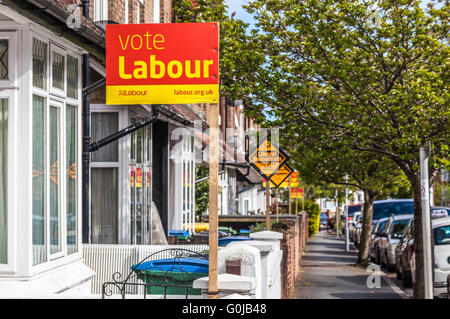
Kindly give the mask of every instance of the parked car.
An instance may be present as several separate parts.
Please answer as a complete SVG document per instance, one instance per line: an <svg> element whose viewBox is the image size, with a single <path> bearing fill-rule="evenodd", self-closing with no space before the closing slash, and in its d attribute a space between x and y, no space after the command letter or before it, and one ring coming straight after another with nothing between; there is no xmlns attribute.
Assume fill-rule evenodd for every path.
<svg viewBox="0 0 450 319"><path fill-rule="evenodd" d="M370 237L369 244L369 253L370 259L376 263L376 264L380 264L381 263L379 250L378 243L380 239L388 220L388 218L383 218L378 220L375 226L372 231L372 236Z"/></svg>
<svg viewBox="0 0 450 319"><path fill-rule="evenodd" d="M356 247L359 247L361 236L363 223L363 219L362 214L358 219L357 224L356 222L354 234L355 240L354 242Z"/></svg>
<svg viewBox="0 0 450 319"><path fill-rule="evenodd" d="M397 279L401 279L404 287L406 288L411 287L412 283L411 262L414 252L415 247L414 244L414 224L412 218L406 225L403 232L402 236L396 248L395 254L396 258L396 267Z"/></svg>
<svg viewBox="0 0 450 319"><path fill-rule="evenodd" d="M434 297L442 297L447 296L447 278L450 274L450 217L432 218L432 226L434 237ZM411 285L415 285L415 256L413 252L411 259Z"/></svg>
<svg viewBox="0 0 450 319"><path fill-rule="evenodd" d="M402 238L404 229L408 222L412 219L413 215L408 214L406 215L398 215L389 217L382 234L378 243L378 247L380 256L380 262L382 266L386 267L388 272L392 272L396 270L396 263L395 250L401 239Z"/></svg>
<svg viewBox="0 0 450 319"><path fill-rule="evenodd" d="M434 296L439 297L446 296L447 292L447 279L450 274L450 218L441 218L432 220L432 225L434 237L434 263L435 267L434 271L434 275L435 280L434 285Z"/></svg>
<svg viewBox="0 0 450 319"><path fill-rule="evenodd" d="M349 224L349 240L353 242L355 242L356 238L355 228L358 223L359 223L359 219L362 214L361 212L355 212L353 216L353 218Z"/></svg>
<svg viewBox="0 0 450 319"><path fill-rule="evenodd" d="M328 222L328 216L324 211L320 216L319 227L322 227L327 228Z"/></svg>
<svg viewBox="0 0 450 319"><path fill-rule="evenodd" d="M414 204L413 199L390 199L388 200L383 200L375 201L373 205L373 210L372 227L376 224L379 219L386 218L397 215L414 214Z"/></svg>

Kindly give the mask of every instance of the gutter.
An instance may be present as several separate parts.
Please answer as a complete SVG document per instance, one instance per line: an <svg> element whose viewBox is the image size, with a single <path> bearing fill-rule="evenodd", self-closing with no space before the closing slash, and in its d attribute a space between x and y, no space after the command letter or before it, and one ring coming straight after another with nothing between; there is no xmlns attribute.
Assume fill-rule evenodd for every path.
<svg viewBox="0 0 450 319"><path fill-rule="evenodd" d="M105 39L103 31L94 24L92 25L100 32L96 33L92 28L86 26L82 20L82 28L78 31L67 26L66 22L71 13L54 4L54 1L48 0L0 0L0 2L15 10L24 16L52 31L59 36L61 36L67 39L73 43L94 54L105 61ZM43 11L45 15L39 13Z"/></svg>

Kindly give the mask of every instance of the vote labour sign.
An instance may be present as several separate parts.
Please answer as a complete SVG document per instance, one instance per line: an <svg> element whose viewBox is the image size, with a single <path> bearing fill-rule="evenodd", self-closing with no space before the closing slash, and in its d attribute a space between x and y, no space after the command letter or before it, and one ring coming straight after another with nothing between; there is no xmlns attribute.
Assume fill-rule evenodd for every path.
<svg viewBox="0 0 450 319"><path fill-rule="evenodd" d="M163 104L218 103L219 95L219 23L169 23L167 24L106 24L106 104Z"/></svg>

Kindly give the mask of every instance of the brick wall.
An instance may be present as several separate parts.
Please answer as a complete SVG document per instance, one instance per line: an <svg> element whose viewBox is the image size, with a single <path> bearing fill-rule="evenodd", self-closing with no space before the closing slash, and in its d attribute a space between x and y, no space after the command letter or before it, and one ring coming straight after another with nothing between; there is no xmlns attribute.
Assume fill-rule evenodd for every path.
<svg viewBox="0 0 450 319"><path fill-rule="evenodd" d="M160 23L171 23L173 19L172 2L172 0L160 0Z"/></svg>
<svg viewBox="0 0 450 319"><path fill-rule="evenodd" d="M283 233L283 238L280 244L280 248L283 252L283 255L281 263L281 273L282 299L290 299L293 294L295 286L295 282L300 273L300 263L302 255L306 245L308 229L307 224L307 214L302 212L294 218L284 219L280 219L279 223L273 225L273 230Z"/></svg>

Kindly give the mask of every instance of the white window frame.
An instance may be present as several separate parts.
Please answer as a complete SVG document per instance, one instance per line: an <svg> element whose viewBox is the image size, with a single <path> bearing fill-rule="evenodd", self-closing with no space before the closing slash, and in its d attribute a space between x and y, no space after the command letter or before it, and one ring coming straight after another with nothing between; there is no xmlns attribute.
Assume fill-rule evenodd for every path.
<svg viewBox="0 0 450 319"><path fill-rule="evenodd" d="M193 143L196 143L191 134L184 134L181 136L181 141L177 143L177 147L181 146L178 151L181 158L175 160L175 179L178 179L175 184L176 189L175 194L175 215L180 214L181 218L181 229L188 230L190 234L195 234L195 148L193 148ZM183 179L185 172L189 187L185 190L183 183ZM184 206L185 200L188 200Z"/></svg>
<svg viewBox="0 0 450 319"><path fill-rule="evenodd" d="M52 254L50 250L50 204L50 183L51 185L50 176L52 163L49 162L50 156L50 145L46 144L46 172L47 176L46 191L46 218L47 222L46 229L47 255L51 261L52 260L65 256L66 248L66 229L62 226L66 225L66 217L63 213L63 206L65 209L66 199L64 195L66 190L65 179L65 174L66 160L63 156L63 148L65 151L65 132L62 132L63 128L65 129L65 123L62 122L65 118L65 107L64 103L52 99L47 101L46 116L46 121L47 125L46 130L46 140L49 144L50 132L50 108L55 106L59 111L59 119L60 123L59 128L59 144L58 155L59 159L57 180L60 187L58 187L58 204L59 226L59 234L60 251Z"/></svg>
<svg viewBox="0 0 450 319"><path fill-rule="evenodd" d="M49 72L48 76L49 76L50 84L49 88L50 93L57 97L64 98L66 97L67 87L67 52L63 49L56 45L52 43L50 43L49 48L50 46L49 57ZM63 90L60 89L53 86L53 53L61 54L64 58L64 86Z"/></svg>
<svg viewBox="0 0 450 319"><path fill-rule="evenodd" d="M16 208L17 196L16 190L17 188L17 177L16 179L17 164L15 160L18 146L17 143L17 119L16 96L16 91L12 89L0 89L0 99L8 99L8 159L8 171L7 182L8 188L7 201L7 229L8 233L7 238L7 264L0 264L0 273L15 273L17 264L16 259L16 241L15 239L17 235L17 206ZM0 37L3 35L0 32Z"/></svg>
<svg viewBox="0 0 450 319"><path fill-rule="evenodd" d="M160 0L154 0L153 3L153 23L160 23Z"/></svg>
<svg viewBox="0 0 450 319"><path fill-rule="evenodd" d="M128 205L130 201L129 178L129 171L128 158L130 150L130 139L118 139L118 162L91 162L90 168L118 168L118 240L119 244L129 244L130 233L129 229L130 217ZM113 106L101 104L91 104L91 113L118 113L118 130L122 129L128 126L128 110L122 106ZM91 225L91 220L89 220L89 225Z"/></svg>
<svg viewBox="0 0 450 319"><path fill-rule="evenodd" d="M100 21L104 21L108 20L108 0L94 0L93 21L95 22Z"/></svg>
<svg viewBox="0 0 450 319"><path fill-rule="evenodd" d="M142 3L143 2L139 1L135 4L137 4L136 17L136 24L139 24L140 22L140 6Z"/></svg>
<svg viewBox="0 0 450 319"><path fill-rule="evenodd" d="M124 0L124 24L128 24L129 18L129 0Z"/></svg>
<svg viewBox="0 0 450 319"><path fill-rule="evenodd" d="M82 88L82 64L81 55L75 47L69 47L70 44L66 43L62 44L53 42L50 35L43 35L36 30L32 30L30 36L26 41L31 41L28 45L30 49L29 56L32 61L32 43L34 38L47 44L47 54L46 77L46 90L32 86L32 72L30 72L30 89L29 96L31 100L33 95L37 95L46 98L45 117L47 121L45 129L46 135L45 139L46 155L46 171L47 175L46 184L46 209L45 213L46 219L46 232L45 237L46 241L47 259L39 264L31 265L32 274L36 274L42 272L59 264L64 264L80 258L82 247L81 233L82 229L81 198L82 185L81 181L82 155L81 139L77 138L77 163L76 167L77 175L77 209L76 213L77 225L76 233L77 251L69 255L67 253L66 184L66 168L67 164L66 157L66 105L69 104L77 107L77 132L78 136L82 131L81 120L82 102L81 104ZM59 179L61 187L59 188L60 198L59 204L60 210L60 235L61 251L50 255L49 227L50 223L49 214L49 187L50 169L48 161L49 149L48 145L49 141L49 113L50 105L60 107L60 148L59 150L61 162L59 166ZM77 99L71 98L66 96L67 88L67 56L69 55L78 60L78 90ZM53 87L52 78L52 62L53 56L52 51L64 56L64 91L58 89ZM32 233L30 233L30 241L32 238Z"/></svg>
<svg viewBox="0 0 450 319"><path fill-rule="evenodd" d="M8 39L8 74L9 78L6 80L0 80L0 88L5 89L9 88L10 89L17 87L16 75L17 77L17 62L18 64L17 58L18 54L17 54L17 32L13 31L14 32L8 32L0 31L0 39Z"/></svg>

